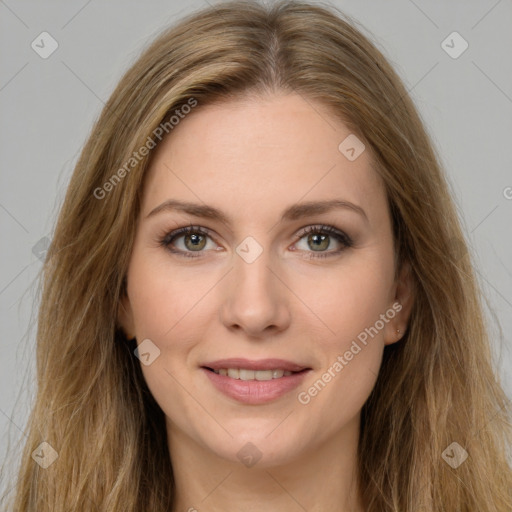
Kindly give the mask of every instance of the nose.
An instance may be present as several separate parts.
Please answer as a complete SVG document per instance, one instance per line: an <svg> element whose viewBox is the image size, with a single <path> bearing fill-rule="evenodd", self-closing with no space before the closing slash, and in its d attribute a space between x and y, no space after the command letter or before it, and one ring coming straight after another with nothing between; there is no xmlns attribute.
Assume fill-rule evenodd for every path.
<svg viewBox="0 0 512 512"><path fill-rule="evenodd" d="M286 284L286 280L280 267L272 259L268 250L264 250L252 263L235 253L233 259L234 267L227 280L220 314L222 323L230 330L241 330L249 337L254 338L263 338L269 335L274 335L285 330L289 325L291 320L290 301L292 293Z"/></svg>

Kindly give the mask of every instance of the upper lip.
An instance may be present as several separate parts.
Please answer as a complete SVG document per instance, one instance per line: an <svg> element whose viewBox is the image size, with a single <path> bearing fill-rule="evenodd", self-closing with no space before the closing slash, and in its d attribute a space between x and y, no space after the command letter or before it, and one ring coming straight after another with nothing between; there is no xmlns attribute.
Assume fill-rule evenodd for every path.
<svg viewBox="0 0 512 512"><path fill-rule="evenodd" d="M243 358L229 358L206 363L201 365L203 367L210 368L214 370L225 369L230 369L228 368L236 369L263 370L282 369L286 371L298 372L308 368L308 367L289 361L275 358L255 360L251 360Z"/></svg>

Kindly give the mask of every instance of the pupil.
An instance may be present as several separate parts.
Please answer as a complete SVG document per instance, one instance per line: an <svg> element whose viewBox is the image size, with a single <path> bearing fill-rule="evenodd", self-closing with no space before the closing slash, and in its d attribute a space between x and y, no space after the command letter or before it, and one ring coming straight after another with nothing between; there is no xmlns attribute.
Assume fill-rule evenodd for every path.
<svg viewBox="0 0 512 512"><path fill-rule="evenodd" d="M309 239L312 240L314 240L316 247L320 247L321 244L327 239L328 235L316 234L312 234L314 235L310 235ZM323 244L322 248L325 248L325 244Z"/></svg>
<svg viewBox="0 0 512 512"><path fill-rule="evenodd" d="M201 243L203 242L202 237L202 235L192 234L187 237L187 238L191 243L193 247L198 248L198 247L201 248Z"/></svg>

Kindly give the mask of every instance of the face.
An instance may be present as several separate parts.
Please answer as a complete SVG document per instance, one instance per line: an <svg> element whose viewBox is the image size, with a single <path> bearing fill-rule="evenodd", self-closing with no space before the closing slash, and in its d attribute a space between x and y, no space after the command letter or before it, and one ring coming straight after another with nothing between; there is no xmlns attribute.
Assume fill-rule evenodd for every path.
<svg viewBox="0 0 512 512"><path fill-rule="evenodd" d="M371 166L368 146L354 161L338 148L351 131L319 104L294 94L200 106L176 126L157 148L145 181L142 207L127 276L127 293L120 303L119 320L128 335L137 337L143 374L152 393L165 415L170 438L181 436L217 456L235 462L240 460L239 450L251 441L262 455L261 463L270 465L288 462L353 428L378 376L384 346L401 339L410 309L410 285L405 274L395 283L394 252L391 221L383 184ZM330 202L330 207L310 206Z"/></svg>

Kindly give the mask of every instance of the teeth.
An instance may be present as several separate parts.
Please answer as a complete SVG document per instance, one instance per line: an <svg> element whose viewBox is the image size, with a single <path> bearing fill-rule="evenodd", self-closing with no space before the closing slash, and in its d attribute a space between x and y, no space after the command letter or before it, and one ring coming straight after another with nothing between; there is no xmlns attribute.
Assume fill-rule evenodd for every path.
<svg viewBox="0 0 512 512"><path fill-rule="evenodd" d="M238 371L239 375L239 379L245 381L250 380L254 380L255 376L255 371L253 370L239 369ZM260 373L262 372L257 372Z"/></svg>
<svg viewBox="0 0 512 512"><path fill-rule="evenodd" d="M290 376L293 372L289 371L285 371L281 369L263 370L235 369L230 368L228 369L224 369L214 370L214 372L218 374L223 376L227 376L234 379L245 380L243 381L251 380L266 381L283 377L284 376Z"/></svg>
<svg viewBox="0 0 512 512"><path fill-rule="evenodd" d="M255 379L259 381L265 381L272 380L273 378L273 371L271 370L266 370L264 371L255 371Z"/></svg>
<svg viewBox="0 0 512 512"><path fill-rule="evenodd" d="M239 379L239 370L237 369L228 369L227 372L229 377L233 378L234 379Z"/></svg>

